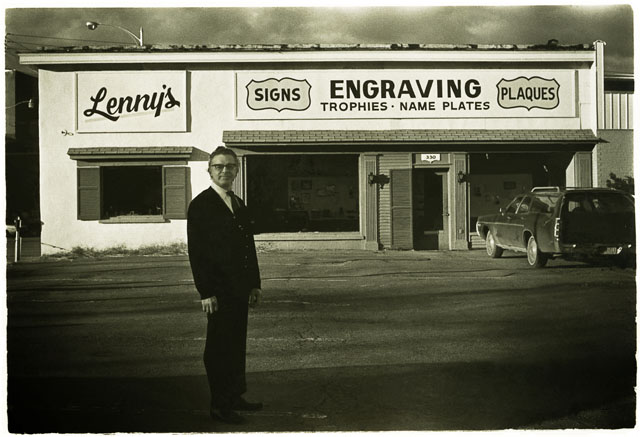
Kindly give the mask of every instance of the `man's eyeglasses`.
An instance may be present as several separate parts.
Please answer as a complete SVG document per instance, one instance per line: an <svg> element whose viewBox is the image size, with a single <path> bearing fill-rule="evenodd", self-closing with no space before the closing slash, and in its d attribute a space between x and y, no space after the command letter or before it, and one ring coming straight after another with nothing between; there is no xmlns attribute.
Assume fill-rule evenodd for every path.
<svg viewBox="0 0 640 437"><path fill-rule="evenodd" d="M225 168L230 171L234 171L239 167L235 164L225 164L227 165L219 164L212 164L210 167L214 169L214 170L218 172L222 172Z"/></svg>

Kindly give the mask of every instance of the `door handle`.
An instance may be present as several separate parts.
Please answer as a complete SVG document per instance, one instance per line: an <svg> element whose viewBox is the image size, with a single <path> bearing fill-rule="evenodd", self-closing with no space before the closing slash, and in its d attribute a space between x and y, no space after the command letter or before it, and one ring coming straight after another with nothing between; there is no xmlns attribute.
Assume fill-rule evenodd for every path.
<svg viewBox="0 0 640 437"><path fill-rule="evenodd" d="M447 212L445 213L443 213L442 216L447 217L449 217L450 214Z"/></svg>

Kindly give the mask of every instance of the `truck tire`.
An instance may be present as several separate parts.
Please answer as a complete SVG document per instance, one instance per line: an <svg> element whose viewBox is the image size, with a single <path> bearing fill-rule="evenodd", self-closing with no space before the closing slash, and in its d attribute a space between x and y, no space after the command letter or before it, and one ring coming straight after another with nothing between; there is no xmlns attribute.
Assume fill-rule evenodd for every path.
<svg viewBox="0 0 640 437"><path fill-rule="evenodd" d="M486 237L485 243L487 254L492 258L498 258L502 256L503 252L503 248L497 246L493 235L491 231L489 230Z"/></svg>
<svg viewBox="0 0 640 437"><path fill-rule="evenodd" d="M527 260L530 266L537 268L540 268L545 266L548 260L548 256L545 254L539 251L537 243L534 236L531 236L527 243L527 251L526 249L527 256Z"/></svg>

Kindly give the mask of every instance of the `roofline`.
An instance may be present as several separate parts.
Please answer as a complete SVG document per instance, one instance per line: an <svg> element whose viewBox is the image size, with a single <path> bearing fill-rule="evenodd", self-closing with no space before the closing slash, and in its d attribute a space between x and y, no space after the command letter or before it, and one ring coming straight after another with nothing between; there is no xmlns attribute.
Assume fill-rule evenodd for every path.
<svg viewBox="0 0 640 437"><path fill-rule="evenodd" d="M342 61L359 62L511 62L515 60L521 62L595 62L595 50L593 45L586 44L567 46L527 45L434 45L412 44L365 44L342 45L300 44L302 45L234 45L212 46L161 46L73 47L37 50L39 51L19 53L20 63L28 65L139 63L211 63L338 62Z"/></svg>
<svg viewBox="0 0 640 437"><path fill-rule="evenodd" d="M356 51L366 50L381 51L390 50L394 51L437 50L538 50L556 51L579 50L595 50L595 44L576 44L570 45L548 44L428 44L406 43L366 44L353 43L355 44L230 44L202 45L150 44L142 46L133 45L89 46L41 47L32 51L39 52L110 51L130 51L134 52L161 51L273 51L281 52L304 51Z"/></svg>

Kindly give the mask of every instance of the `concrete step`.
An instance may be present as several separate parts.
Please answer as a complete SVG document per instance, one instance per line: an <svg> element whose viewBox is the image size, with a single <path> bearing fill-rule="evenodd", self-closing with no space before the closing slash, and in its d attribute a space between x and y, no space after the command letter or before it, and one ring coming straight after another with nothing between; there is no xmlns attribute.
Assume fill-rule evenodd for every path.
<svg viewBox="0 0 640 437"><path fill-rule="evenodd" d="M474 232L470 236L470 248L473 249L480 249L485 247L485 241Z"/></svg>

